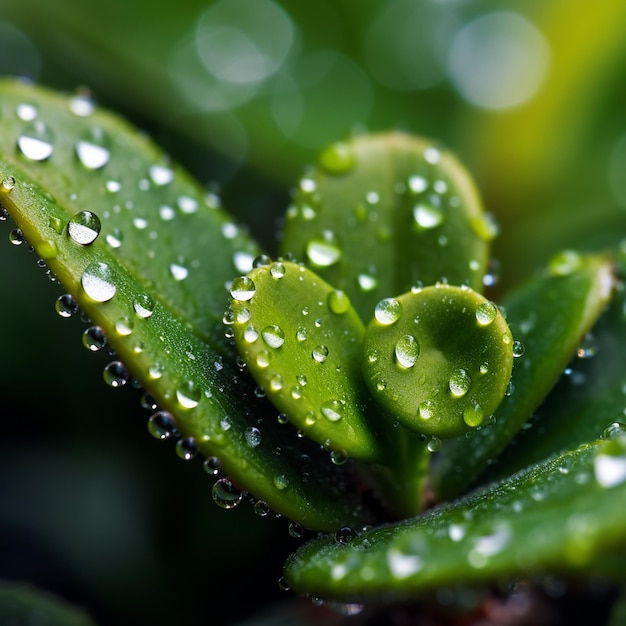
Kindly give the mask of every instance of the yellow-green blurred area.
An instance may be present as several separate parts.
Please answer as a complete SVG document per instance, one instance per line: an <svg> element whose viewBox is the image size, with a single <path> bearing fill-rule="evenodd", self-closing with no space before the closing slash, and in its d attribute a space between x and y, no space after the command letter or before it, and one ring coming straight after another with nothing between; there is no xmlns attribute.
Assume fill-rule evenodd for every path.
<svg viewBox="0 0 626 626"><path fill-rule="evenodd" d="M534 271L561 248L599 249L616 245L626 236L626 2L622 0L235 0L166 2L161 0L0 0L0 75L17 75L67 91L86 86L98 103L117 110L148 131L203 182L220 185L227 206L270 248L296 178L325 144L365 130L402 129L433 138L455 151L476 177L488 209L502 227L494 249L503 290ZM0 244L3 295L0 369L4 434L0 439L0 576L35 581L93 609L101 624L122 622L122 614L137 623L209 623L212 610L219 614L216 624L228 624L253 610L255 602L274 601L281 560L295 547L283 520L256 519L251 511L222 512L211 503L211 484L198 465L191 469L146 434L146 414L132 393L109 391L100 380L101 363L80 346L81 324L57 318L53 304L58 291L26 252Z"/></svg>

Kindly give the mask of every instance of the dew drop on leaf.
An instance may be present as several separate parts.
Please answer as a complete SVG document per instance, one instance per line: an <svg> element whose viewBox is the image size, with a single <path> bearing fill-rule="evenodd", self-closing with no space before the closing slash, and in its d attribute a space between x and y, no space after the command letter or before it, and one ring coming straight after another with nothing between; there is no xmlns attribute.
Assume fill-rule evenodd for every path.
<svg viewBox="0 0 626 626"><path fill-rule="evenodd" d="M286 269L283 263L279 262L274 262L270 267L270 274L274 279L280 279L284 277L286 272Z"/></svg>
<svg viewBox="0 0 626 626"><path fill-rule="evenodd" d="M395 354L396 362L402 367L407 369L414 366L419 356L420 348L418 341L413 335L403 335L398 340L395 346Z"/></svg>
<svg viewBox="0 0 626 626"><path fill-rule="evenodd" d="M265 517L269 514L271 510L269 506L266 502L262 500L258 500L254 505L253 509L255 514L260 517Z"/></svg>
<svg viewBox="0 0 626 626"><path fill-rule="evenodd" d="M174 176L174 172L169 166L159 165L156 164L149 167L149 176L151 180L155 185L160 186L164 186L172 182Z"/></svg>
<svg viewBox="0 0 626 626"><path fill-rule="evenodd" d="M304 534L304 530L302 526L294 521L289 524L288 531L289 535L294 538L300 538Z"/></svg>
<svg viewBox="0 0 626 626"><path fill-rule="evenodd" d="M120 361L112 361L103 369L103 377L107 385L113 388L120 388L126 385L130 378L130 374L124 364Z"/></svg>
<svg viewBox="0 0 626 626"><path fill-rule="evenodd" d="M188 268L179 263L172 263L169 267L171 276L177 281L179 282L186 279L188 276L189 272Z"/></svg>
<svg viewBox="0 0 626 626"><path fill-rule="evenodd" d="M70 294L63 294L56 300L55 305L55 309L58 315L64 318L68 318L76 314L79 310L79 306L77 302L74 297Z"/></svg>
<svg viewBox="0 0 626 626"><path fill-rule="evenodd" d="M112 279L112 274L108 265L101 262L93 262L85 269L81 278L81 285L87 296L96 302L107 302L113 298L117 289Z"/></svg>
<svg viewBox="0 0 626 626"><path fill-rule="evenodd" d="M90 211L80 211L71 217L68 223L68 233L70 237L74 242L84 246L92 244L96 240L100 233L101 229L101 223L99 217L94 213Z"/></svg>
<svg viewBox="0 0 626 626"><path fill-rule="evenodd" d="M94 127L80 140L76 142L75 147L76 154L79 160L84 167L91 170L96 170L102 168L109 162L110 156L110 152L107 139L102 130L98 127Z"/></svg>
<svg viewBox="0 0 626 626"><path fill-rule="evenodd" d="M385 298L376 305L374 313L376 320L383 325L389 325L393 324L399 320L402 312L402 305L394 298Z"/></svg>
<svg viewBox="0 0 626 626"><path fill-rule="evenodd" d="M283 474L276 474L273 478L273 483L276 488L280 491L285 491L289 486L289 479Z"/></svg>
<svg viewBox="0 0 626 626"><path fill-rule="evenodd" d="M492 323L496 318L498 310L496 305L492 302L487 301L480 304L476 309L475 315L477 321L480 326L486 326Z"/></svg>
<svg viewBox="0 0 626 626"><path fill-rule="evenodd" d="M255 427L248 427L245 432L245 437L247 445L251 447L257 447L261 442L261 433L259 429Z"/></svg>
<svg viewBox="0 0 626 626"><path fill-rule="evenodd" d="M478 404L474 404L466 406L463 412L463 419L468 427L475 428L479 426L483 423L484 419L484 413L481 406Z"/></svg>
<svg viewBox="0 0 626 626"><path fill-rule="evenodd" d="M199 404L201 397L201 388L193 381L189 380L180 385L176 392L176 397L179 404L182 408L189 409L195 408Z"/></svg>
<svg viewBox="0 0 626 626"><path fill-rule="evenodd" d="M312 353L312 357L316 362L320 363L324 363L329 355L329 351L327 346L320 344L313 349Z"/></svg>
<svg viewBox="0 0 626 626"><path fill-rule="evenodd" d="M83 345L90 351L98 351L104 348L107 344L106 336L103 329L98 326L91 326L84 331L82 338Z"/></svg>
<svg viewBox="0 0 626 626"><path fill-rule="evenodd" d="M186 437L178 440L176 444L176 454L182 459L186 461L190 461L194 459L198 452L198 447L196 442L194 438L190 437Z"/></svg>
<svg viewBox="0 0 626 626"><path fill-rule="evenodd" d="M233 298L238 301L243 302L251 300L257 290L253 280L246 276L241 276L234 279L231 284L230 293Z"/></svg>
<svg viewBox="0 0 626 626"><path fill-rule="evenodd" d="M11 191L15 188L16 182L15 178L12 176L5 176L0 184L0 191L7 193Z"/></svg>
<svg viewBox="0 0 626 626"><path fill-rule="evenodd" d="M54 140L52 132L42 121L36 120L26 125L22 132L17 139L17 145L19 150L24 157L33 161L43 161L49 158L53 154L54 148Z"/></svg>
<svg viewBox="0 0 626 626"><path fill-rule="evenodd" d="M420 202L414 206L413 211L414 219L418 227L424 230L429 230L441 225L444 221L444 215L440 208L437 207L432 204L424 202Z"/></svg>
<svg viewBox="0 0 626 626"><path fill-rule="evenodd" d="M324 403L320 408L321 414L328 420L332 422L336 422L340 420L343 416L343 404L338 400L334 399Z"/></svg>
<svg viewBox="0 0 626 626"><path fill-rule="evenodd" d="M233 509L241 503L243 499L243 493L230 479L225 477L220 479L213 485L212 492L213 501L222 508L227 509Z"/></svg>
<svg viewBox="0 0 626 626"><path fill-rule="evenodd" d="M206 474L213 476L217 476L221 470L221 463L218 457L212 456L205 459L203 463L203 468Z"/></svg>
<svg viewBox="0 0 626 626"><path fill-rule="evenodd" d="M438 452L442 447L442 442L440 438L436 437L433 437L428 441L427 446L427 450L432 453Z"/></svg>
<svg viewBox="0 0 626 626"><path fill-rule="evenodd" d="M352 170L356 164L356 157L352 148L348 143L342 142L338 142L326 148L322 153L320 157L319 164L328 174L337 176L346 174Z"/></svg>
<svg viewBox="0 0 626 626"><path fill-rule="evenodd" d="M463 369L459 369L452 374L449 381L449 387L452 397L456 398L460 398L466 395L470 388L471 384L471 379L468 373Z"/></svg>
<svg viewBox="0 0 626 626"><path fill-rule="evenodd" d="M348 296L342 290L332 290L327 297L327 304L330 311L335 314L340 315L347 312L350 308L350 301Z"/></svg>
<svg viewBox="0 0 626 626"><path fill-rule="evenodd" d="M520 341L514 341L512 345L512 352L514 357L517 358L521 357L524 353L525 352L525 348L522 342Z"/></svg>
<svg viewBox="0 0 626 626"><path fill-rule="evenodd" d="M149 318L153 313L155 305L154 300L149 294L141 294L134 299L133 304L133 308L137 316L143 319Z"/></svg>
<svg viewBox="0 0 626 626"><path fill-rule="evenodd" d="M157 411L148 418L148 430L153 437L162 440L167 440L173 437L176 433L176 423L171 413L164 411Z"/></svg>
<svg viewBox="0 0 626 626"><path fill-rule="evenodd" d="M280 326L274 324L268 326L264 328L261 334L263 340L267 346L271 348L276 349L280 348L283 344L285 340L284 332Z"/></svg>
<svg viewBox="0 0 626 626"><path fill-rule="evenodd" d="M25 241L25 237L21 229L17 228L10 231L8 238L10 243L15 246L21 246Z"/></svg>
<svg viewBox="0 0 626 626"><path fill-rule="evenodd" d="M306 249L307 256L312 264L317 267L329 267L335 264L341 259L342 253L338 239L334 232L329 230L325 230L319 236L315 237L308 242Z"/></svg>

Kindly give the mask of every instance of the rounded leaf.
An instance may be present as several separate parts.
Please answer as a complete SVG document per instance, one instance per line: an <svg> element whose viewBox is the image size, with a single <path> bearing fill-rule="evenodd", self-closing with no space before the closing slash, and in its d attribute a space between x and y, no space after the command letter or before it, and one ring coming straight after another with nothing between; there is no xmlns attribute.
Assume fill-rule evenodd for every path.
<svg viewBox="0 0 626 626"><path fill-rule="evenodd" d="M313 272L300 265L285 261L259 266L247 275L235 279L232 284L232 317L235 342L251 373L275 406L295 425L315 441L337 452L342 452L352 457L370 460L380 460L383 446L380 438L366 416L367 392L362 380L359 364L364 327L345 293L334 289Z"/></svg>
<svg viewBox="0 0 626 626"><path fill-rule="evenodd" d="M385 298L375 307L375 316L367 328L364 344L363 366L366 382L377 401L407 428L438 437L449 438L484 424L503 399L511 375L513 359L513 342L511 333L497 306L469 288L440 284L412 291L395 298Z"/></svg>

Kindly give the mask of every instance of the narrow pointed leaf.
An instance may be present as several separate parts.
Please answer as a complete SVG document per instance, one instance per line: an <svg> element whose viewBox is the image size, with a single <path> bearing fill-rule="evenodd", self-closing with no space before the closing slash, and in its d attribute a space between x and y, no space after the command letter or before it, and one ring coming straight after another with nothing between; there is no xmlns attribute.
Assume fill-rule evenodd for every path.
<svg viewBox="0 0 626 626"><path fill-rule="evenodd" d="M612 430L626 427L626 417L624 410L626 399L626 320L625 316L626 296L622 290L617 290L609 308L579 345L575 356L546 400L533 415L526 426L489 468L489 477L498 477L510 474L530 464L596 439L607 429Z"/></svg>
<svg viewBox="0 0 626 626"><path fill-rule="evenodd" d="M496 457L518 432L549 392L580 344L581 340L597 320L610 298L614 282L611 262L603 256L581 256L575 253L564 253L553 260L549 271L512 293L504 302L508 323L515 339L522 342L526 350L513 366L512 391L504 400L495 414L496 423L476 433L470 440L464 438L448 442L441 452L432 474L433 487L439 499L449 499L463 492L486 468L490 459Z"/></svg>
<svg viewBox="0 0 626 626"><path fill-rule="evenodd" d="M252 374L268 395L274 405L295 425L312 439L336 452L345 453L350 457L379 461L385 458L385 438L380 436L382 424L376 424L367 416L372 404L361 376L360 363L364 326L345 293L334 289L313 272L303 266L285 261L257 267L246 276L233 280L232 290L233 325L235 341Z"/></svg>
<svg viewBox="0 0 626 626"><path fill-rule="evenodd" d="M124 121L98 108L83 94L67 97L26 84L5 80L0 82L0 158L16 166L34 180L65 209L66 219L85 210L94 214L102 230L94 245L105 247L143 280L153 284L161 302L192 324L198 333L220 351L226 350L221 320L228 296L225 285L234 275L250 269L259 249L219 206L219 199L194 181L146 138Z"/></svg>
<svg viewBox="0 0 626 626"><path fill-rule="evenodd" d="M144 253L140 241L132 238L120 247L110 246L94 224L91 197L79 190L85 177L88 181L95 173L75 161L63 163L63 153L69 158L75 143L65 136L65 153L57 146L45 162L32 163L17 155L12 145L9 155L17 164L0 161L0 202L9 212L23 236L79 304L92 323L104 329L109 344L121 361L108 368L105 376L119 385L134 376L155 399L161 410L174 414L177 432L206 456L217 456L225 473L242 489L267 502L275 510L307 527L329 530L355 521L355 513L335 486L330 462L319 459L305 469L302 465L302 450L293 445L295 432L276 428L276 409L255 396L252 382L206 341L207 335L217 337L213 324L216 313L205 316L191 293L178 299L166 290L174 278L150 274L150 263L138 263ZM115 155L119 174L148 158L154 149L142 142L127 152ZM220 228L221 220L213 224L212 209L198 207L196 228ZM107 116L116 144L133 143L126 128ZM161 224L155 216L154 225L159 224L160 252L168 258L168 224ZM22 127L11 106L1 120L4 125ZM31 175L46 184L56 177L54 197L36 184ZM118 213L112 206L106 222L111 233L116 228ZM224 238L219 234L214 252L219 255ZM44 95L39 115L43 115L48 96ZM119 251L136 247L135 251L123 257ZM157 203L143 208L158 213ZM31 91L30 104L38 97L38 91ZM277 456L276 447L290 451ZM309 475L308 481L301 480L304 471ZM306 449L306 453L315 455L318 451ZM77 118L76 125L83 126L83 121ZM190 307L190 318L184 315ZM204 279L208 284L214 277Z"/></svg>
<svg viewBox="0 0 626 626"><path fill-rule="evenodd" d="M599 556L626 543L626 528L623 523L623 508L626 497L626 439L620 437L614 440L585 445L510 478L480 492L434 510L420 517L392 526L379 528L363 533L347 546L326 538L304 545L286 564L286 579L296 591L322 597L349 599L388 597L392 594L411 597L440 586L478 583L525 575L539 570L559 573L579 571L594 567Z"/></svg>
<svg viewBox="0 0 626 626"><path fill-rule="evenodd" d="M282 248L317 271L327 282L348 293L356 309L365 321L370 320L377 301L408 291L418 280L428 286L444 279L451 284L467 284L480 291L488 257L488 241L495 235L493 225L483 213L480 198L468 173L452 155L427 141L399 133L352 138L347 142L332 146L322 153L318 165L301 180L293 205L288 211Z"/></svg>

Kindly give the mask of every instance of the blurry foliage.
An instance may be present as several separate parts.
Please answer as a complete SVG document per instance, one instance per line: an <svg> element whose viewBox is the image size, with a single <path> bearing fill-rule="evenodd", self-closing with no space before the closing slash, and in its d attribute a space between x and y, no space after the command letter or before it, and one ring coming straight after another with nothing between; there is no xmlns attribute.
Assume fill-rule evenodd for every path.
<svg viewBox="0 0 626 626"><path fill-rule="evenodd" d="M100 103L117 109L143 127L204 182L222 184L225 203L266 245L273 246L278 217L287 202L282 190L329 140L363 129L401 128L436 138L458 153L477 178L487 206L503 227L494 250L508 284L529 275L560 247L596 249L622 240L626 202L626 120L622 109L626 90L626 3L616 0L591 3L582 0L520 1L317 0L232 0L172 3L66 0L0 0L0 73L25 76L65 90L85 84ZM218 607L224 624L247 612L237 594L245 596L247 607L277 597L275 575L291 543L281 522L254 519L251 510L218 514L210 499L210 485L197 467L190 469L146 436L143 410L132 392L117 394L103 390L97 360L80 346L80 327L53 315L56 288L44 289L42 272L34 265L17 262L8 244L0 247L4 279L2 386L4 432L0 444L0 576L32 581L91 607L101 624L114 623L118 615L164 624L191 619ZM513 87L527 80L532 97L511 108L485 108L470 101L474 79L484 94L491 83ZM475 39L487 18L511 28L501 37ZM31 282L30 309L12 306ZM28 378L35 370L41 385L33 395ZM511 95L495 92L493 103ZM244 552L249 568L238 565Z"/></svg>

